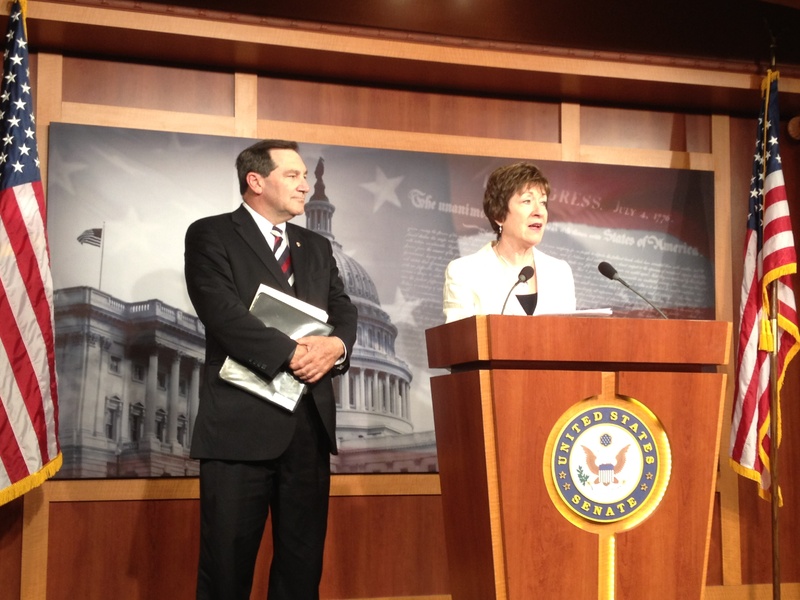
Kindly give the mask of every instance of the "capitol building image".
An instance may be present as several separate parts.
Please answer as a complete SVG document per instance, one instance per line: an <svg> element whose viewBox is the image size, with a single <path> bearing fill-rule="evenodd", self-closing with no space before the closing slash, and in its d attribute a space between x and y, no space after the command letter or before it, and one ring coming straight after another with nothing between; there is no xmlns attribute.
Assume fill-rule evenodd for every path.
<svg viewBox="0 0 800 600"><path fill-rule="evenodd" d="M320 158L314 172L316 179L314 190L306 205L306 227L329 239L346 291L358 310L358 333L348 373L334 380L337 402L337 432L341 454L332 458L333 472L361 472L436 471L436 452L433 431L414 434L411 418L410 393L412 374L407 365L394 353L397 329L381 306L376 287L368 272L355 260L347 255L334 237L332 223L335 207L326 196L324 181L324 159Z"/></svg>
<svg viewBox="0 0 800 600"><path fill-rule="evenodd" d="M198 464L189 458L189 443L198 404L199 384L204 363L204 327L198 318L155 299L130 303L89 286L59 289L54 293L61 439L64 462L58 478L194 476L198 474ZM315 189L306 206L306 226L329 239L346 290L358 310L358 334L347 374L334 378L337 407L338 456L332 456L333 473L436 472L437 466L434 431L415 432L411 412L412 371L395 352L397 329L381 306L375 284L365 269L344 251L331 232L335 207L325 195L324 160L320 157L315 170Z"/></svg>

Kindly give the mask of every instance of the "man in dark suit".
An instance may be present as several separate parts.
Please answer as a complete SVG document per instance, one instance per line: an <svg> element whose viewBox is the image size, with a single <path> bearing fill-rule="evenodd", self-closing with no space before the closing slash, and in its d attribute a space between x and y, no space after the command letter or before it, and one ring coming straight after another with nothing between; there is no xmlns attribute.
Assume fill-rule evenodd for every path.
<svg viewBox="0 0 800 600"><path fill-rule="evenodd" d="M197 599L249 599L257 553L270 509L272 513L273 553L269 579L269 600L313 600L319 597L330 482L330 453L336 453L336 409L331 377L346 370L356 336L357 310L346 295L328 239L286 221L303 213L308 190L307 169L294 142L267 139L244 150L235 161L244 204L234 212L201 219L190 226L185 239L185 275L189 296L206 330L206 362L190 455L200 460L201 543L198 576ZM248 311L259 284L266 284L325 310L334 329L330 337L314 336L293 340L276 329L267 327ZM227 356L269 378L286 368L309 386L293 413L220 380L219 369ZM293 275L288 279L272 250L275 226L288 244Z"/></svg>

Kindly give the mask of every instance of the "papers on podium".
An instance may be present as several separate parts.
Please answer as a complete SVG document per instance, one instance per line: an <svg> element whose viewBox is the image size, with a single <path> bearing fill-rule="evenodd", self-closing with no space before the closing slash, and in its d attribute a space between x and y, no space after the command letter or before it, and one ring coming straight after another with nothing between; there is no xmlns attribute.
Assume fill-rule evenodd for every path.
<svg viewBox="0 0 800 600"><path fill-rule="evenodd" d="M276 328L295 340L310 335L329 336L333 328L327 321L328 316L325 311L294 297L262 284L257 291L250 308L251 313L269 327ZM223 364L219 374L222 379L258 397L278 405L293 412L298 402L307 386L287 371L281 371L271 380L261 374L256 373L228 356Z"/></svg>
<svg viewBox="0 0 800 600"><path fill-rule="evenodd" d="M612 316L613 312L611 308L595 308L591 309L578 309L574 311L565 312L549 313L541 315L539 316L568 316L589 317Z"/></svg>

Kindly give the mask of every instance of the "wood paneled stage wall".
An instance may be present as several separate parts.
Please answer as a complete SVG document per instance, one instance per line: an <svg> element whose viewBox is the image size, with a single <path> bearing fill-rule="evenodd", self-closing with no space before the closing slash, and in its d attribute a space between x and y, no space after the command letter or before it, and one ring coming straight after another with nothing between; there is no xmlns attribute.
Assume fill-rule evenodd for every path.
<svg viewBox="0 0 800 600"><path fill-rule="evenodd" d="M715 258L717 319L734 322L738 304L742 246L760 77L751 66L691 64L620 56L556 55L540 50L342 30L218 18L185 10L178 13L131 3L65 3L29 0L29 20L40 154L46 184L49 123L57 122L243 137L282 137L315 143L436 152L704 170L715 173ZM186 599L194 596L198 511L196 479L51 481L0 509L0 594L5 600ZM450 598L437 475L341 475L334 478L323 597L329 599ZM728 410L725 414L713 533L708 542L707 599L771 598L770 504L758 499L753 483L739 479L727 465ZM800 598L800 477L800 401L800 378L795 360L784 387L782 466L785 506L781 513L784 598ZM110 47L108 52L64 50L73 34L97 43L118 38L164 50L163 60L135 60ZM784 108L783 162L795 222L800 215L800 148L784 134L791 114ZM242 67L248 56L295 57L298 63L314 61L316 77L286 69ZM781 103L790 110L800 105L800 78L786 73L781 81ZM254 598L266 595L263 561ZM190 165L175 177L192 177ZM108 186L113 194L114 173L109 173ZM192 65L181 58L192 49ZM478 92L483 79L491 93ZM417 77L419 85L400 85ZM206 51L207 67L198 68Z"/></svg>

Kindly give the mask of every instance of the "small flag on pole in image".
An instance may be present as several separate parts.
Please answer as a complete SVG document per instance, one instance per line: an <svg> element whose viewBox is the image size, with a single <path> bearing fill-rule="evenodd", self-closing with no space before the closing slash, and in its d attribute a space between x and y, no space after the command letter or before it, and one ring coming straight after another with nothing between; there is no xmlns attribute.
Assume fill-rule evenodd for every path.
<svg viewBox="0 0 800 600"><path fill-rule="evenodd" d="M102 242L102 228L95 228L91 229L88 229L79 235L77 239L81 244L88 244L93 246L100 247Z"/></svg>

